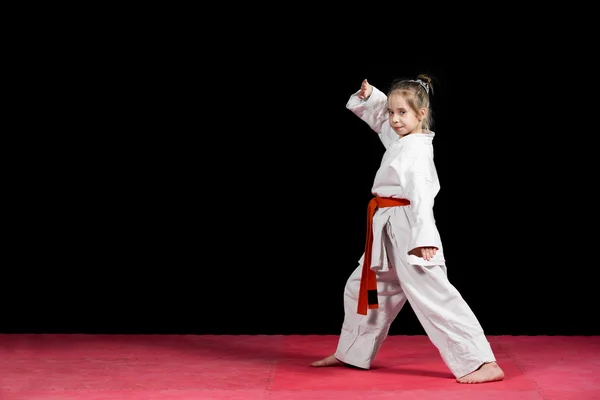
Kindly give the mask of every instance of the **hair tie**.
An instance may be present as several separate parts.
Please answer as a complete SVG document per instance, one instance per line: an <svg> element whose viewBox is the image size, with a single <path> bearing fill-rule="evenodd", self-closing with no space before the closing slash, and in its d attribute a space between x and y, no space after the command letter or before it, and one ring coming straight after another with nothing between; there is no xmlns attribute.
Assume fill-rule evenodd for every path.
<svg viewBox="0 0 600 400"><path fill-rule="evenodd" d="M408 82L415 82L420 84L425 90L428 95L429 93L429 85L425 82L420 79L415 79L417 80L408 80Z"/></svg>

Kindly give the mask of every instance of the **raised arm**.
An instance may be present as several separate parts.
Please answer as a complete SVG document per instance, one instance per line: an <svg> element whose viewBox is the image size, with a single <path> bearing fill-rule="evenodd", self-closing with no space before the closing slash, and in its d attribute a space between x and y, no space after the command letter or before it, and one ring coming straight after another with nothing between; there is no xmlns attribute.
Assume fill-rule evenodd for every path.
<svg viewBox="0 0 600 400"><path fill-rule="evenodd" d="M351 95L345 107L351 111L369 125L370 128L378 134L382 142L386 148L394 141L398 139L397 135L391 128L389 124L389 118L387 102L387 96L377 88L369 84L366 79L362 82L361 87L358 91Z"/></svg>

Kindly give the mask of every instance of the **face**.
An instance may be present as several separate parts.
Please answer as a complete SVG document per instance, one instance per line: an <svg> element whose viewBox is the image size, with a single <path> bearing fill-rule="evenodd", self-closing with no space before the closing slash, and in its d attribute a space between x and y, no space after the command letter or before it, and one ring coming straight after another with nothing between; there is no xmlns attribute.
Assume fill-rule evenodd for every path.
<svg viewBox="0 0 600 400"><path fill-rule="evenodd" d="M416 114L410 107L402 95L398 93L395 93L388 97L388 107L389 121L391 126L398 135L402 137L412 133L422 133L422 122L426 114L426 109L421 109L420 114Z"/></svg>

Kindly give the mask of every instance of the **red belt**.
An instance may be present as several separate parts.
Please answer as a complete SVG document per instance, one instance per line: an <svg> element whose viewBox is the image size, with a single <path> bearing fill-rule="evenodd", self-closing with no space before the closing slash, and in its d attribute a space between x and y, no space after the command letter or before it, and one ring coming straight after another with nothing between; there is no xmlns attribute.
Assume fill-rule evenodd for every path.
<svg viewBox="0 0 600 400"><path fill-rule="evenodd" d="M363 262L363 266L358 299L358 314L367 315L367 309L374 309L378 308L377 284L375 271L370 268L371 262L373 236L372 221L376 210L379 208L410 205L410 201L406 199L391 198L387 198L376 196L368 204L366 241Z"/></svg>

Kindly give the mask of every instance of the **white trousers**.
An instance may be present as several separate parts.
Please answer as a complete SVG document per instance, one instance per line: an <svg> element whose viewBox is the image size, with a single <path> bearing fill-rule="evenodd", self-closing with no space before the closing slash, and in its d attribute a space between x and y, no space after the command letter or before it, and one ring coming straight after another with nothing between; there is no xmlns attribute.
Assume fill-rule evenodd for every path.
<svg viewBox="0 0 600 400"><path fill-rule="evenodd" d="M439 351L443 360L455 377L459 378L479 368L483 363L496 361L490 345L478 320L458 291L447 279L446 265L426 266L409 264L406 257L401 257L400 252L405 251L405 243L397 241L391 232L382 236L388 257L389 271L377 273L379 309L369 309L366 316L357 313L357 305L362 266L358 266L349 278L345 286L344 297L345 316L335 356L340 361L361 368L368 369L387 336L391 323L408 300L430 340Z"/></svg>

